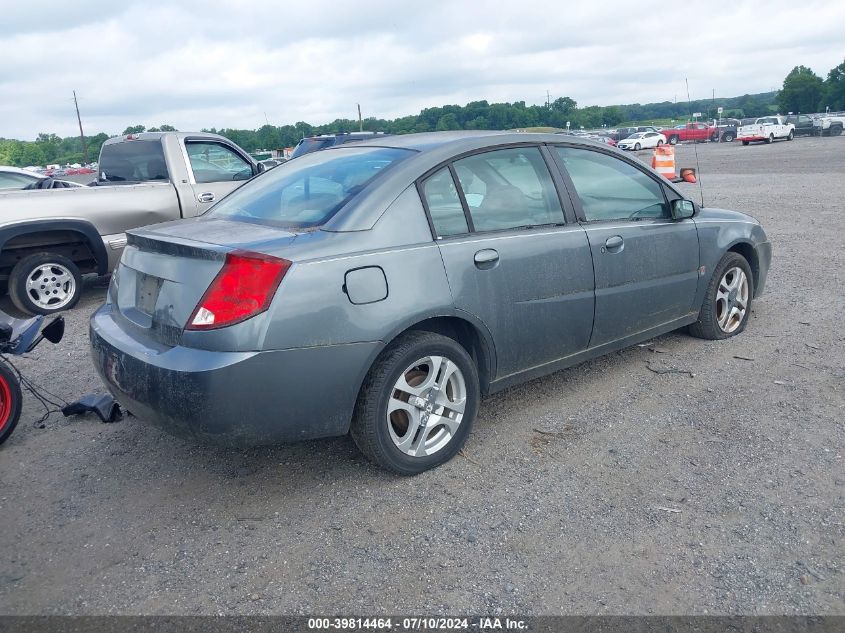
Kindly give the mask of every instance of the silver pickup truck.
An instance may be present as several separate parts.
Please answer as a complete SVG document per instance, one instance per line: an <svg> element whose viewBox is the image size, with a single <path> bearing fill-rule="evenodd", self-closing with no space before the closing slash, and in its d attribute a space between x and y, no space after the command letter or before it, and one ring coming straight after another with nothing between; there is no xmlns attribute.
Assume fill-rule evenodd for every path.
<svg viewBox="0 0 845 633"><path fill-rule="evenodd" d="M10 190L0 191L0 285L18 309L31 314L48 314L72 307L78 300L82 287L82 273L108 274L116 264L126 243L125 231L140 226L202 214L212 204L263 170L245 151L221 136L204 133L161 132L121 136L107 140L100 151L98 179L88 187L28 191Z"/></svg>

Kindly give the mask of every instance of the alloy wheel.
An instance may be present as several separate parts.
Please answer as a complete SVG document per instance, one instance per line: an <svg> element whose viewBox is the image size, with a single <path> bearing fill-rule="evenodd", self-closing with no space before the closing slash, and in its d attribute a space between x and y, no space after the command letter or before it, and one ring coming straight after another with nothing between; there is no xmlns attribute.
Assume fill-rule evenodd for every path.
<svg viewBox="0 0 845 633"><path fill-rule="evenodd" d="M455 435L464 417L467 393L465 377L454 362L443 356L427 356L416 361L405 369L395 383L387 408L387 423L391 438L398 449L411 457L422 457L434 454L444 448Z"/></svg>
<svg viewBox="0 0 845 633"><path fill-rule="evenodd" d="M725 272L719 283L716 296L716 319L719 326L722 331L729 334L737 330L744 321L749 301L749 286L748 279L744 271L738 267L732 267Z"/></svg>
<svg viewBox="0 0 845 633"><path fill-rule="evenodd" d="M61 309L71 302L76 292L76 281L71 271L61 264L53 263L47 263L39 266L31 271L26 280L25 287L26 293L32 302L40 308L50 310Z"/></svg>

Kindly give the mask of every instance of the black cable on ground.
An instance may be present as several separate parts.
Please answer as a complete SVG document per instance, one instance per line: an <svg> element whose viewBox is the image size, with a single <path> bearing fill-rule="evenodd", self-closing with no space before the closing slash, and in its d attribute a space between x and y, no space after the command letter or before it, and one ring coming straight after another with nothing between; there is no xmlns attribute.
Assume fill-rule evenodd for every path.
<svg viewBox="0 0 845 633"><path fill-rule="evenodd" d="M44 408L44 412L40 418L33 423L34 427L43 428L43 424L52 413L61 413L63 408L68 402L25 377L10 359L4 354L0 354L0 358L16 375L20 383Z"/></svg>

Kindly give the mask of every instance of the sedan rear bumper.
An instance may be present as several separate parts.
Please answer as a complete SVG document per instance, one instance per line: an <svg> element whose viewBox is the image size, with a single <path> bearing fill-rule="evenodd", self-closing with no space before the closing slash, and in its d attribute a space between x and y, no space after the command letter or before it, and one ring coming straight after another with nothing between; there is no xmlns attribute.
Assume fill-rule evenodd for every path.
<svg viewBox="0 0 845 633"><path fill-rule="evenodd" d="M347 432L360 385L370 363L381 347L381 342L360 343L256 352L222 352L180 347L156 348L146 344L121 329L112 317L112 304L105 304L93 315L89 324L93 359L98 373L118 402L135 415L176 435L192 437L228 446L248 446L281 443L343 434Z"/></svg>

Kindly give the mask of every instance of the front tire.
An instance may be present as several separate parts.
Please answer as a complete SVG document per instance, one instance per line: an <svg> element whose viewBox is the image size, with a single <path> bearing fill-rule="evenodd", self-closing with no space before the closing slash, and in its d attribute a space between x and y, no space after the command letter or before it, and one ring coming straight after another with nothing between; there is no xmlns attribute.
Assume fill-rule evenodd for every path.
<svg viewBox="0 0 845 633"><path fill-rule="evenodd" d="M398 338L384 350L368 373L356 404L350 429L353 440L368 459L386 469L402 475L414 475L435 467L451 459L463 447L476 416L480 397L478 373L475 364L464 348L453 339L430 332L411 331Z"/></svg>
<svg viewBox="0 0 845 633"><path fill-rule="evenodd" d="M78 267L66 257L53 253L42 252L33 254L23 258L15 265L10 274L8 283L9 295L14 305L20 310L29 314L48 315L71 308L78 302L82 292L82 278Z"/></svg>
<svg viewBox="0 0 845 633"><path fill-rule="evenodd" d="M792 141L794 138L794 131L790 131L787 137L787 141Z"/></svg>
<svg viewBox="0 0 845 633"><path fill-rule="evenodd" d="M662 140L658 140L657 143L657 147L659 147L663 145L664 144Z"/></svg>
<svg viewBox="0 0 845 633"><path fill-rule="evenodd" d="M748 146L750 142L750 141L743 140L742 143L743 146Z"/></svg>
<svg viewBox="0 0 845 633"><path fill-rule="evenodd" d="M774 141L774 137L773 133L770 133L769 137L764 141L768 144L772 144Z"/></svg>
<svg viewBox="0 0 845 633"><path fill-rule="evenodd" d="M13 431L19 420L21 411L22 391L17 377L14 373L4 362L0 362L0 444L6 441Z"/></svg>
<svg viewBox="0 0 845 633"><path fill-rule="evenodd" d="M635 143L634 149L635 151L639 151L641 148L641 144L639 143Z"/></svg>
<svg viewBox="0 0 845 633"><path fill-rule="evenodd" d="M734 135L730 133L725 133L722 138L723 142L732 142L734 139Z"/></svg>
<svg viewBox="0 0 845 633"><path fill-rule="evenodd" d="M707 289L697 322L688 327L690 334L699 338L719 340L735 336L744 330L751 312L751 304L754 290L751 269L746 259L737 253L729 251L721 260L715 270Z"/></svg>
<svg viewBox="0 0 845 633"><path fill-rule="evenodd" d="M670 145L675 145L677 144L679 139L678 136L674 135L670 137L668 141Z"/></svg>

